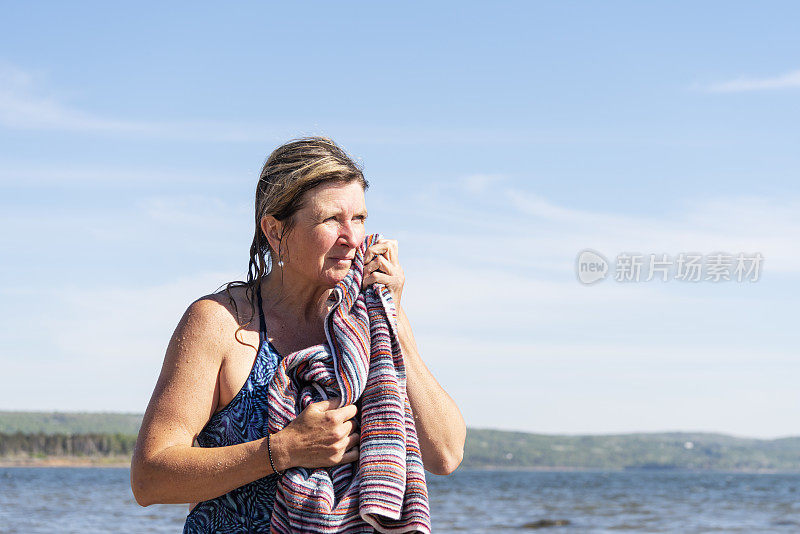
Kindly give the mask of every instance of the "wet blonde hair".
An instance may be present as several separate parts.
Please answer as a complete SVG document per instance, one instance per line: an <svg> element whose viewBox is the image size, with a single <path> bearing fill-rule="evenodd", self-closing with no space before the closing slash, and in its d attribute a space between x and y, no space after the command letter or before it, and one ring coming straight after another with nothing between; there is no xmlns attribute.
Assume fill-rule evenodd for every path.
<svg viewBox="0 0 800 534"><path fill-rule="evenodd" d="M295 214L305 206L305 193L323 184L335 183L344 185L358 181L365 192L369 186L361 167L340 147L330 138L319 136L311 136L294 139L276 148L268 157L262 168L256 189L255 202L255 229L250 251L247 280L227 282L225 289L238 318L238 310L230 291L232 287L245 287L245 293L249 302L254 303L255 291L260 287L262 279L270 273L274 264L283 258L285 239L295 226ZM270 244L260 226L262 218L269 214L283 223L277 251ZM251 322L255 314L255 304L251 314L246 326Z"/></svg>

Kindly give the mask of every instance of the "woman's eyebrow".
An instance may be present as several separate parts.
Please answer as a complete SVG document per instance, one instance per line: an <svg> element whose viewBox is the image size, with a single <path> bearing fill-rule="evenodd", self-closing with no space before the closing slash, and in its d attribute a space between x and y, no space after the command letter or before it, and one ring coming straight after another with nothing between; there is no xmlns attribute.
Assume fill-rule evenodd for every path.
<svg viewBox="0 0 800 534"><path fill-rule="evenodd" d="M314 210L314 216L318 218L323 218L335 215L338 215L342 213L342 210L334 210L329 212L326 210ZM368 217L368 213L366 209L360 211L355 214L357 216L363 216L366 218Z"/></svg>

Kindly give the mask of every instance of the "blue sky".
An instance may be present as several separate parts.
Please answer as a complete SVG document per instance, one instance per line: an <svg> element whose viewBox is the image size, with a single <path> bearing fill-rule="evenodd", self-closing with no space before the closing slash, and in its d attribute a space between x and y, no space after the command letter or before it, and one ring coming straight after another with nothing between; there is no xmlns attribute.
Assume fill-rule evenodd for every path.
<svg viewBox="0 0 800 534"><path fill-rule="evenodd" d="M244 277L252 231L252 202L259 167L273 148L299 135L328 134L363 164L368 181L369 230L398 240L407 282L402 298L426 363L461 408L469 426L560 433L702 430L765 437L800 435L799 357L795 299L799 286L800 53L795 3L569 3L305 4L301 7L244 2L232 7L197 3L116 5L85 3L4 4L0 32L0 298L0 410L144 411L170 335L187 305L225 282ZM759 252L765 257L757 283L604 282L585 287L575 278L575 257L589 247L612 259L623 251L676 255L681 252Z"/></svg>

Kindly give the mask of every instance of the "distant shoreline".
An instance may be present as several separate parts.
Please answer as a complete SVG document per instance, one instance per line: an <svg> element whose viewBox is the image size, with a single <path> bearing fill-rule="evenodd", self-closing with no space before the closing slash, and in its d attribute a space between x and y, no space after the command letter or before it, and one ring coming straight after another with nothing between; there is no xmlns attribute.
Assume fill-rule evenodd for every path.
<svg viewBox="0 0 800 534"><path fill-rule="evenodd" d="M716 468L702 469L684 468L682 467L666 469L634 468L598 468L567 466L469 466L463 468L466 470L472 470L481 471L485 470L502 471L506 471L559 472L627 472L650 473L685 473L689 472L694 473L722 473L745 474L800 474L800 470L794 470L759 468L721 469Z"/></svg>
<svg viewBox="0 0 800 534"><path fill-rule="evenodd" d="M0 468L25 467L103 467L108 467L117 468L122 467L129 468L131 463L131 458L127 457L65 457L56 456L42 458L16 457L0 458Z"/></svg>
<svg viewBox="0 0 800 534"><path fill-rule="evenodd" d="M685 471L747 473L800 473L800 436L771 439L744 438L720 434L697 432L642 433L599 435L555 435L473 428L468 427L461 469L556 472L638 471L644 473ZM14 412L0 412L0 467L129 467L141 425L142 415L105 413L85 414Z"/></svg>
<svg viewBox="0 0 800 534"><path fill-rule="evenodd" d="M605 468L588 468L569 466L465 466L456 470L527 472L604 472L679 473L683 472L702 473L762 474L800 474L798 470L762 469L688 469L684 468L670 469L627 469ZM0 458L0 468L61 468L65 467L74 468L96 467L105 468L130 468L131 459L123 457L47 457L45 458ZM434 477L441 477L427 472L425 476Z"/></svg>

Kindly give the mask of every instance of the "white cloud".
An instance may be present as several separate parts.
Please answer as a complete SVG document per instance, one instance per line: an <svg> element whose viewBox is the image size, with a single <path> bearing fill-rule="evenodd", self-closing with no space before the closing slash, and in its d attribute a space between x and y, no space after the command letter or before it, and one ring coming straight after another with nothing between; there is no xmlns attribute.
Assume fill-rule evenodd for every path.
<svg viewBox="0 0 800 534"><path fill-rule="evenodd" d="M458 404L470 426L550 433L594 433L691 430L720 432L768 438L799 434L800 395L792 379L800 369L794 350L760 350L756 363L751 350L733 347L703 347L690 345L662 346L652 343L589 344L566 340L559 343L543 343L536 339L511 344L496 336L469 341L438 336L421 341L421 352L428 366Z"/></svg>
<svg viewBox="0 0 800 534"><path fill-rule="evenodd" d="M681 252L698 252L707 254L719 251L752 253L761 252L770 272L800 274L800 249L793 244L800 233L800 199L789 196L781 198L746 196L729 196L689 201L662 215L632 215L572 208L555 204L539 195L512 185L497 186L476 192L463 187L463 181L447 185L439 184L418 195L416 205L404 205L396 213L405 214L416 207L418 212L415 217L426 217L431 230L414 236L421 250L435 255L437 242L448 242L447 257L474 264L527 268L528 272L550 267L571 269L577 253L584 248L593 248L609 256L624 252L632 252L676 255Z"/></svg>
<svg viewBox="0 0 800 534"><path fill-rule="evenodd" d="M195 120L177 122L147 121L107 117L77 108L65 103L56 95L49 94L42 86L42 75L35 75L6 63L0 65L0 124L12 129L39 130L112 134L162 139L200 141L243 142L274 142L285 138L290 130L281 127L250 124L238 124L219 121Z"/></svg>
<svg viewBox="0 0 800 534"><path fill-rule="evenodd" d="M99 188L142 189L147 190L155 186L174 186L178 185L198 187L203 185L236 184L246 180L248 184L255 183L256 175L238 175L200 171L194 172L187 172L183 170L171 170L144 168L85 167L81 168L33 164L35 165L3 165L0 169L0 186L25 187L29 188L46 187L54 187L76 190L84 187Z"/></svg>
<svg viewBox="0 0 800 534"><path fill-rule="evenodd" d="M232 204L216 197L204 195L185 194L169 196L150 196L138 203L139 209L151 220L160 226L174 227L179 226L197 231L209 231L218 230L226 226L238 229L250 223L252 206L248 203L242 203Z"/></svg>
<svg viewBox="0 0 800 534"><path fill-rule="evenodd" d="M499 129L434 127L425 129L366 124L355 124L350 127L337 126L335 133L319 123L275 122L234 122L197 119L173 121L145 120L104 116L65 101L64 96L49 91L44 74L34 74L7 63L0 63L0 125L12 129L72 132L92 134L108 134L157 140L177 140L182 141L279 144L292 138L315 135L329 136L346 145L354 144L399 146L440 144L459 145L562 145L569 145L589 141L596 142L597 134L584 134L582 138L569 131L540 131ZM618 139L613 142L630 144L641 142L641 138ZM603 140L611 140L604 131Z"/></svg>
<svg viewBox="0 0 800 534"><path fill-rule="evenodd" d="M58 129L72 131L116 131L146 133L148 129L146 125L139 123L105 119L64 106L53 97L44 94L39 90L37 77L12 65L0 65L0 123L13 128L36 129Z"/></svg>
<svg viewBox="0 0 800 534"><path fill-rule="evenodd" d="M234 244L248 245L252 238L253 224L250 203L227 202L213 195L179 194L169 195L148 195L143 197L100 199L87 206L70 207L67 203L55 206L11 206L0 213L0 240L25 252L33 248L43 234L57 235L57 240L49 245L51 252L72 246L102 252L117 252L117 247L125 248L131 253L157 254L167 250L169 255L174 255L176 250L227 251ZM17 261L6 268L20 268L25 267ZM61 255L61 262L68 262L71 258ZM86 261L86 257L79 257L76 262Z"/></svg>
<svg viewBox="0 0 800 534"><path fill-rule="evenodd" d="M490 188L504 182L506 178L502 175L496 174L475 174L464 177L461 181L466 189L473 194L480 194L485 192Z"/></svg>
<svg viewBox="0 0 800 534"><path fill-rule="evenodd" d="M64 287L46 287L4 290L5 297L23 297L18 302L46 303L45 310L36 305L31 311L37 314L35 323L20 321L15 331L4 335L5 349L0 356L5 372L0 375L0 404L4 409L43 410L104 410L143 412L160 370L167 344L177 323L188 305L201 296L214 292L221 284L238 278L236 273L200 272L154 286ZM30 307L24 304L16 312L23 313ZM25 342L42 338L40 343Z"/></svg>
<svg viewBox="0 0 800 534"><path fill-rule="evenodd" d="M764 78L750 78L744 77L736 79L709 84L703 87L706 92L719 93L744 92L785 89L800 88L800 70L796 70L782 75Z"/></svg>

